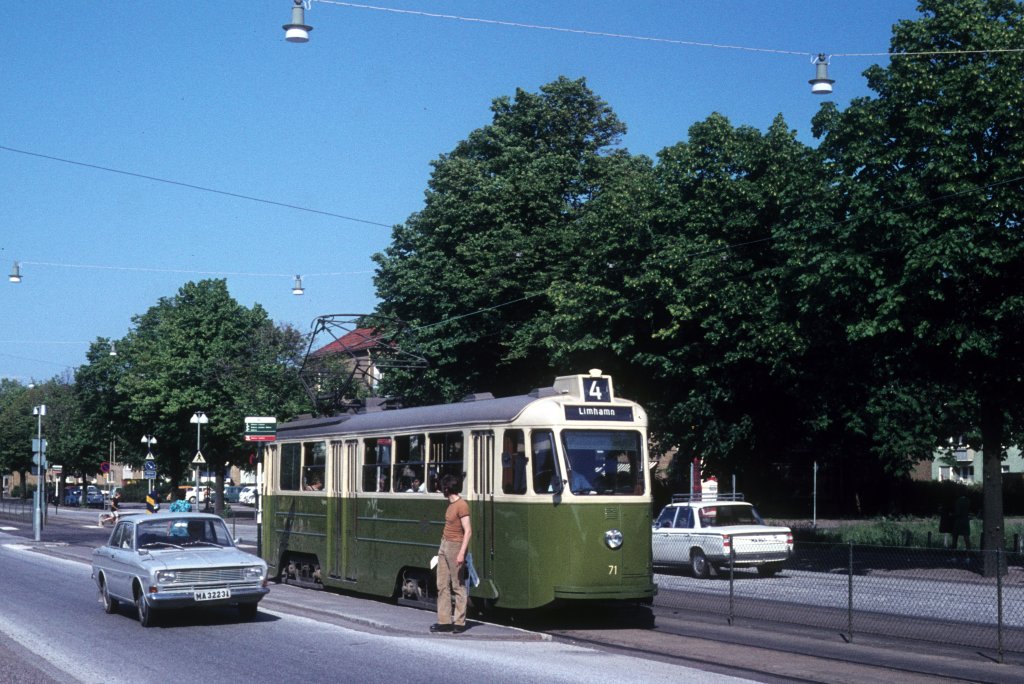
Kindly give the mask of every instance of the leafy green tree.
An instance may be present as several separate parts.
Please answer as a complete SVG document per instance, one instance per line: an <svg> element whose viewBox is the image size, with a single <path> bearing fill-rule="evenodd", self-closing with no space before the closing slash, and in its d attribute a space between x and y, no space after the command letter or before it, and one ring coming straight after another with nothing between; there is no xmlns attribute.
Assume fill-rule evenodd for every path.
<svg viewBox="0 0 1024 684"><path fill-rule="evenodd" d="M806 233L828 217L827 180L817 153L799 142L779 117L765 135L750 127L734 128L725 117L716 114L690 128L689 139L662 151L654 171L653 198L633 190L633 214L644 223L621 233L636 236L617 250L627 257L615 283L603 288L583 277L565 288L554 320L564 337L595 348L610 348L619 357L630 395L647 406L658 444L680 447L679 469L673 473L676 489L688 485L688 465L695 455L720 476L738 472L748 484L758 484L797 454L809 454L812 417L820 405L799 391L802 364L812 349L792 292L798 287L794 266L806 251ZM612 223L631 225L622 217Z"/></svg>
<svg viewBox="0 0 1024 684"><path fill-rule="evenodd" d="M895 25L889 66L868 68L866 76L877 97L856 99L844 112L827 103L815 118L815 134L824 136L821 148L843 173L842 195L847 198L848 236L861 235L848 248L867 263L876 287L859 311L859 322L848 329L852 339L871 340L890 379L875 392L869 414L887 417L894 434L909 435L908 424L918 427L917 434L896 443L916 459L929 454L940 438L973 426L981 431L984 455L983 545L990 549L1003 546L1000 461L1006 444L1021 437L1024 415L1024 300L1021 183L1024 164L1024 80L1024 5L1014 0L921 0L921 18ZM995 564L988 562L985 574L995 574ZM944 413L932 407L944 402Z"/></svg>
<svg viewBox="0 0 1024 684"><path fill-rule="evenodd" d="M80 368L77 377L82 404L90 413L89 430L94 440L113 434L136 436L155 434L158 471L168 476L174 485L189 481L198 431L201 437L201 450L209 470L215 473L220 492L226 465L248 466L249 451L243 443L245 415L275 415L284 421L309 406L295 372L305 344L302 335L289 326L276 326L259 305L246 309L230 296L225 280L208 280L184 285L175 296L163 298L146 312L133 318L133 329L117 343L118 357L104 357L99 343L90 351L89 364ZM138 467L145 457L145 448L128 449L128 462ZM196 411L203 411L210 421L198 430L190 421ZM137 445L138 437L127 441Z"/></svg>
<svg viewBox="0 0 1024 684"><path fill-rule="evenodd" d="M542 320L552 312L548 289L582 269L608 269L604 251L605 227L588 219L596 200L635 163L624 150L614 149L625 129L608 105L587 88L584 80L559 79L534 93L518 90L514 98L500 97L492 102L493 120L435 162L423 210L395 229L388 249L374 257L378 265L375 281L381 301L377 313L407 321L413 330L407 342L432 364L426 371L393 371L384 378L387 388L413 403L456 399L467 391L487 389L499 394L521 392L524 386L551 382L548 336L552 329Z"/></svg>
<svg viewBox="0 0 1024 684"><path fill-rule="evenodd" d="M28 388L16 381L0 378L0 473L20 473L22 483L31 465L31 438L35 435L31 413L32 404ZM24 498L27 489L23 487L22 492Z"/></svg>
<svg viewBox="0 0 1024 684"><path fill-rule="evenodd" d="M71 377L57 377L42 385L39 400L47 405L47 414L43 421L44 438L47 443L47 460L51 467L58 464L62 466L57 493L62 494L64 481L70 476L87 484L101 472L101 463L107 459L107 442L94 442L90 439ZM84 495L78 503L86 506Z"/></svg>
<svg viewBox="0 0 1024 684"><path fill-rule="evenodd" d="M110 355L111 339L99 338L91 344L86 354L87 363L76 369L73 388L77 407L76 425L83 456L90 451L94 454L108 452L108 445L112 445L119 455L119 463L132 462L131 458L125 460L124 455L133 455L134 443L130 444L125 436L135 434L135 430L128 432L114 428L121 423L117 410L120 400L117 390L117 381L123 369L124 357Z"/></svg>

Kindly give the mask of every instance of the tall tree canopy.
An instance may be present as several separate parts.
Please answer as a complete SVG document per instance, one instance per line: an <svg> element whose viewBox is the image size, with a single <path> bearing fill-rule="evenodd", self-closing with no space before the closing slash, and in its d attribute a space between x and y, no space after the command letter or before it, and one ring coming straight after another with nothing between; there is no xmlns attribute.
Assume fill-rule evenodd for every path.
<svg viewBox="0 0 1024 684"><path fill-rule="evenodd" d="M634 222L628 233L642 238L633 250L623 250L612 290L603 290L585 274L580 274L559 302L554 322L564 338L614 351L627 371L631 393L647 405L656 439L664 445L679 446L686 465L695 456L720 477L738 473L748 489L763 481L763 474L809 450L821 428L819 395L801 384L803 366L816 352L808 319L823 315L821 305L807 311L798 306L804 258L811 249L808 234L830 219L829 185L817 153L797 141L780 116L765 134L747 126L734 128L725 117L715 114L690 128L688 140L661 151L646 197L632 203ZM676 473L681 488L689 476L686 468Z"/></svg>
<svg viewBox="0 0 1024 684"><path fill-rule="evenodd" d="M31 439L35 435L34 422L31 415L32 397L27 387L16 381L0 378L0 473L18 472L23 474L29 470L31 463Z"/></svg>
<svg viewBox="0 0 1024 684"><path fill-rule="evenodd" d="M76 385L96 440L106 433L130 435L129 444L137 444L140 435L153 434L158 438L158 468L176 483L186 480L190 463L196 452L197 429L189 421L197 410L206 412L210 422L201 428L202 452L211 470L221 475L226 465L247 465L249 454L242 439L245 415L274 415L284 420L309 407L295 372L304 347L301 334L289 327L276 327L261 306L246 308L230 297L225 280L206 280L184 285L175 296L164 298L143 314L133 318L133 329L117 345L117 357L104 356L98 344L90 352L90 363L78 370ZM146 449L140 449L128 462L141 462Z"/></svg>
<svg viewBox="0 0 1024 684"><path fill-rule="evenodd" d="M587 218L609 188L631 174L637 162L615 146L626 129L607 105L589 90L583 80L560 79L533 93L518 90L513 100L504 96L493 101L493 122L475 132L435 162L423 210L395 229L390 247L374 257L378 267L375 283L382 301L378 312L413 324L412 343L431 359L431 368L413 375L396 372L384 379L390 388L417 402L457 398L467 390L488 389L497 393L520 392L524 383L550 383L551 365L545 339L552 332L545 320L551 310L548 290L553 284L569 280L581 269L607 269L607 226Z"/></svg>
<svg viewBox="0 0 1024 684"><path fill-rule="evenodd" d="M824 136L821 148L844 173L840 188L852 219L842 237L851 239L845 247L869 261L874 286L850 332L854 338L873 339L892 381L881 387L869 408L893 424L916 423L929 426L898 446L921 451L935 445L942 433L959 434L972 425L981 429L984 454L984 544L990 549L1002 544L1001 457L1011 438L1019 440L1024 419L1024 261L1021 190L1024 173L1024 83L1024 5L1014 0L921 0L921 18L895 25L889 67L872 66L865 74L877 97L856 99L845 112L826 104L815 119L815 134ZM854 235L870 235L870 245Z"/></svg>

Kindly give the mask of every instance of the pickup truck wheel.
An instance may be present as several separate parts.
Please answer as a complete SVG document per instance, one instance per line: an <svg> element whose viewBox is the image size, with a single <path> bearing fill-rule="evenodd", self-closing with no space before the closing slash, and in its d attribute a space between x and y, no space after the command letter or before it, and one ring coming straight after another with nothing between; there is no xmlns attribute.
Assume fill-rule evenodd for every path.
<svg viewBox="0 0 1024 684"><path fill-rule="evenodd" d="M760 577L772 577L781 569L781 565L774 563L770 563L757 566L757 572Z"/></svg>
<svg viewBox="0 0 1024 684"><path fill-rule="evenodd" d="M709 578L711 573L711 566L705 554L699 549L694 549L691 553L691 563L694 576L701 579Z"/></svg>

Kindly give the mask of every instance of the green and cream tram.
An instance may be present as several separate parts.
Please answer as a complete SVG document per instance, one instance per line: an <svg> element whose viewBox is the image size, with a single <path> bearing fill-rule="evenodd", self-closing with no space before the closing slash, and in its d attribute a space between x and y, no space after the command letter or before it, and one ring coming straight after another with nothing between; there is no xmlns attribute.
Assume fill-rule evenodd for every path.
<svg viewBox="0 0 1024 684"><path fill-rule="evenodd" d="M436 488L441 476L451 473L463 476L463 496L470 505L473 531L470 548L480 583L469 591L475 603L509 609L534 609L563 600L649 602L657 591L652 576L650 475L647 465L646 414L638 404L615 397L611 378L594 369L587 375L558 377L552 386L521 396L494 398L490 394L472 395L458 403L295 421L279 426L277 440L266 455L262 503L262 550L271 572L285 582L337 588L431 604L436 591L430 565L441 538L446 501Z"/></svg>

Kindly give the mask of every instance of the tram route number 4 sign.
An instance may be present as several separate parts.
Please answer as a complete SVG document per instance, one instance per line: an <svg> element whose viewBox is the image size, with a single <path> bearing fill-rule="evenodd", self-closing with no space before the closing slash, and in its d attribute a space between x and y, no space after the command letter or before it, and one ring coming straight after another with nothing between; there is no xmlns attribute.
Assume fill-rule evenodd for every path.
<svg viewBox="0 0 1024 684"><path fill-rule="evenodd" d="M245 417L245 441L252 442L267 442L276 440L276 431L277 421L276 417Z"/></svg>

